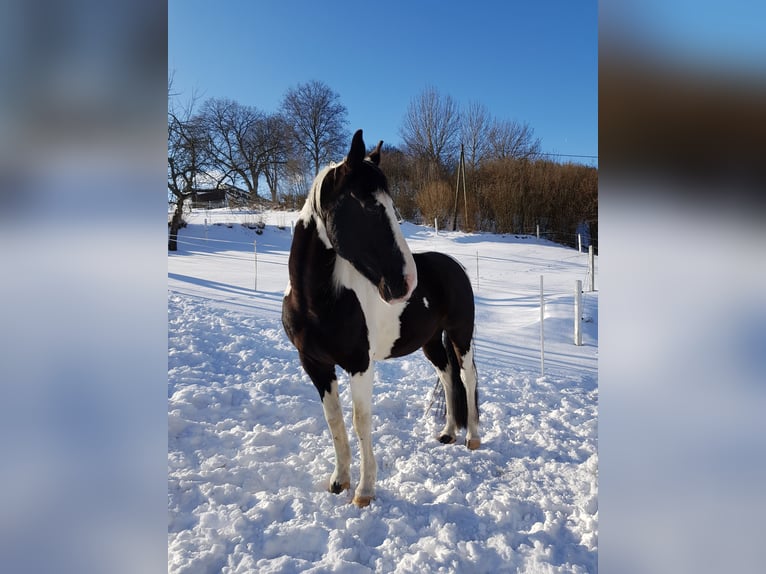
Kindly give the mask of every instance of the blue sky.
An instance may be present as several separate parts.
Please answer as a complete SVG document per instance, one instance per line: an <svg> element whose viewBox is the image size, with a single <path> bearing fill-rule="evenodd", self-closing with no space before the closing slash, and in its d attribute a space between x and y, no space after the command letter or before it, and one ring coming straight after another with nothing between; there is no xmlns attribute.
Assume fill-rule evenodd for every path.
<svg viewBox="0 0 766 574"><path fill-rule="evenodd" d="M766 20L766 3L749 0L729 0L722 2L691 0L627 0L600 2L600 20L602 30L610 32L614 39L624 44L639 48L660 62L711 71L738 71L763 77L766 67L766 36L763 31Z"/></svg>
<svg viewBox="0 0 766 574"><path fill-rule="evenodd" d="M597 47L598 6L595 0L478 1L392 0L386 2L294 0L234 1L169 0L168 67L174 74L174 88L183 100L196 90L202 98L227 97L270 113L277 110L286 89L311 80L320 80L337 92L348 110L349 130L363 128L368 145L382 139L393 145L401 145L400 127L409 103L428 85L464 104L474 100L484 104L495 117L529 123L542 142L543 152L593 156L598 154ZM596 160L572 160L595 165Z"/></svg>

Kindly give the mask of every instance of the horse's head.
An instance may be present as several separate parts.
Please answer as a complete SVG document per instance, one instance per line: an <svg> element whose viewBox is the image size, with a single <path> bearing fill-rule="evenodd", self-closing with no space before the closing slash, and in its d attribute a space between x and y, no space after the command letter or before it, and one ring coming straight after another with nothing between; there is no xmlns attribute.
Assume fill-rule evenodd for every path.
<svg viewBox="0 0 766 574"><path fill-rule="evenodd" d="M381 141L373 152L367 157L361 129L353 137L349 153L344 162L319 174L323 179L315 183L315 210L320 211L328 241L337 254L351 263L356 270L376 286L382 299L390 303L399 302L408 299L417 284L417 272L413 257L405 241L396 217L386 178L378 166L380 158Z"/></svg>

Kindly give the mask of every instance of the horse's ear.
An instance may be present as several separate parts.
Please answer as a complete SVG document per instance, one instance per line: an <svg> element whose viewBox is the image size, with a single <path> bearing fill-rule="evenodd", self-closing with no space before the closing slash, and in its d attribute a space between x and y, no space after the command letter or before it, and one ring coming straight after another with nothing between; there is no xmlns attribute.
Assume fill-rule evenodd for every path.
<svg viewBox="0 0 766 574"><path fill-rule="evenodd" d="M363 139L363 133L361 129L358 129L355 133L352 139L351 147L347 156L346 164L352 169L358 166L363 162L366 152L365 145Z"/></svg>
<svg viewBox="0 0 766 574"><path fill-rule="evenodd" d="M383 143L381 139L376 148L369 155L370 160L377 166L379 165L381 154L381 150Z"/></svg>

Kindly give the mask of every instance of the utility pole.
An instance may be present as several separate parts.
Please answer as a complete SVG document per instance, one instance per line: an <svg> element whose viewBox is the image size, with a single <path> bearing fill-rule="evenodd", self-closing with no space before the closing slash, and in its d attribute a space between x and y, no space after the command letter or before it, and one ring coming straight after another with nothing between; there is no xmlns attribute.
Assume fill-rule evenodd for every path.
<svg viewBox="0 0 766 574"><path fill-rule="evenodd" d="M461 142L460 158L457 171L456 192L454 206L453 231L457 231L458 205L459 194L460 188L461 176L462 174L462 185L464 200L464 215L466 222L468 217L467 204L466 184L465 167L464 146Z"/></svg>

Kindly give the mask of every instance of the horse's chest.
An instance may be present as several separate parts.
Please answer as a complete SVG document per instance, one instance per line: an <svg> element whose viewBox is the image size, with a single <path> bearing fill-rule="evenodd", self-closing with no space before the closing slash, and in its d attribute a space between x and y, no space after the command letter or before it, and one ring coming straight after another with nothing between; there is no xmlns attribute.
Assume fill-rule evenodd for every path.
<svg viewBox="0 0 766 574"><path fill-rule="evenodd" d="M400 338L400 316L406 304L388 305L379 299L374 304L367 308L363 305L362 307L367 325L372 360L381 360L390 356L394 343Z"/></svg>
<svg viewBox="0 0 766 574"><path fill-rule="evenodd" d="M407 303L388 304L381 299L376 288L365 278L360 274L345 260L338 258L336 262L334 273L334 280L339 287L343 287L354 292L361 308L367 328L370 354L373 360L381 360L390 356L394 343L400 338L400 318Z"/></svg>

